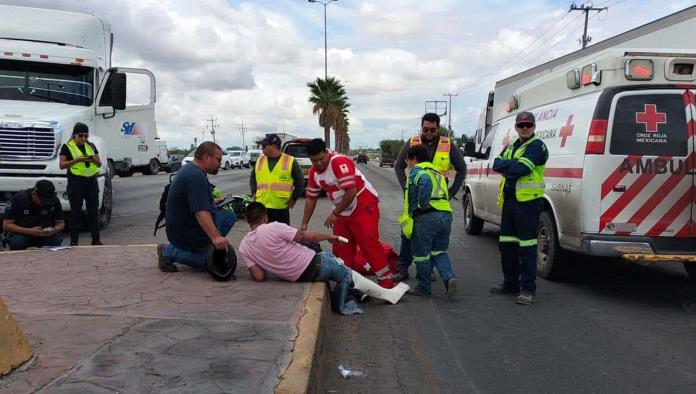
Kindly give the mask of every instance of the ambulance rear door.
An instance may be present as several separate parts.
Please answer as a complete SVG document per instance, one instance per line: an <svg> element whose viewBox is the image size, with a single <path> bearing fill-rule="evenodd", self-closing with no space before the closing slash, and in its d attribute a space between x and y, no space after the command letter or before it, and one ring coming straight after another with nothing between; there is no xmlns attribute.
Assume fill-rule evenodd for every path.
<svg viewBox="0 0 696 394"><path fill-rule="evenodd" d="M598 233L607 235L685 238L694 235L693 221L694 177L691 170L694 166L693 93L683 89L650 87L630 90L617 89L615 94L600 101L599 105L610 105L608 119L597 118L597 113L605 112L599 107L592 126L591 138L605 133L607 146L602 155L587 155L586 160L596 161L593 166L604 170L595 172L601 179L599 191L601 203Z"/></svg>

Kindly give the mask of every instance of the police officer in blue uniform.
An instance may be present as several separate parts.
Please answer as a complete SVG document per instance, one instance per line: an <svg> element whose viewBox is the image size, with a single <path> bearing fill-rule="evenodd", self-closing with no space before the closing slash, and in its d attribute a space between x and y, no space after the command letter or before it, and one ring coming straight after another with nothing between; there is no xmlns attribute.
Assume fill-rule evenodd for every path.
<svg viewBox="0 0 696 394"><path fill-rule="evenodd" d="M533 113L524 111L516 116L515 128L519 138L509 143L495 160L493 166L493 170L502 174L498 192L498 206L502 207L501 227L499 241L504 282L490 287L493 294L517 295L516 303L528 306L536 301L537 233L539 215L543 211L544 171L548 155L546 144L535 135L535 119Z"/></svg>

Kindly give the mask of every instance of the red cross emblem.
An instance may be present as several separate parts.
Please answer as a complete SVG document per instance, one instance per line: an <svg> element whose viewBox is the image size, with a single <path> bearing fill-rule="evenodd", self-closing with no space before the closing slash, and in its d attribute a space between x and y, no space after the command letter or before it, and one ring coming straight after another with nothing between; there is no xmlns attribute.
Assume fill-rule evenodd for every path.
<svg viewBox="0 0 696 394"><path fill-rule="evenodd" d="M507 133L502 142L503 147L504 146L507 146L510 140L510 134L511 130L509 128L507 132Z"/></svg>
<svg viewBox="0 0 696 394"><path fill-rule="evenodd" d="M658 124L667 124L667 114L663 112L657 112L657 108L655 104L645 104L644 107L645 112L636 112L636 123L640 123L644 124L646 128L646 132L654 133L658 131Z"/></svg>
<svg viewBox="0 0 696 394"><path fill-rule="evenodd" d="M559 146L563 147L565 146L567 138L571 136L572 136L574 130L574 126L572 123L574 115L570 115L567 120L566 124L560 129L560 137L562 137L561 145Z"/></svg>

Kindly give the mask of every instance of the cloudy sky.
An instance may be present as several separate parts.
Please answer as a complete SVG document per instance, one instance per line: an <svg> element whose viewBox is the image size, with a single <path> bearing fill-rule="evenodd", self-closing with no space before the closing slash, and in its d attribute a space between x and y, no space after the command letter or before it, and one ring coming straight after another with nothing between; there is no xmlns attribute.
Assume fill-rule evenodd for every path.
<svg viewBox="0 0 696 394"><path fill-rule="evenodd" d="M246 142L269 131L285 132L299 136L323 136L316 119L312 115L306 83L324 74L323 6L303 0L197 0L24 0L14 1L0 0L1 4L13 4L94 13L110 21L115 37L114 66L147 68L156 74L158 85L157 121L159 133L172 146L187 146L205 130L205 120L211 113L219 119L218 139L225 146L242 145L239 125L243 122L247 129ZM379 140L414 134L427 100L445 100L444 92L459 93L452 101L452 126L457 135L474 130L479 110L495 81L579 48L583 22L580 12L568 13L570 1L518 0L465 1L461 0L341 0L328 5L328 73L344 81L352 107L350 119L351 146L377 146ZM608 11L591 17L589 32L594 43L695 4L696 1L657 0L596 0L593 5L609 7Z"/></svg>

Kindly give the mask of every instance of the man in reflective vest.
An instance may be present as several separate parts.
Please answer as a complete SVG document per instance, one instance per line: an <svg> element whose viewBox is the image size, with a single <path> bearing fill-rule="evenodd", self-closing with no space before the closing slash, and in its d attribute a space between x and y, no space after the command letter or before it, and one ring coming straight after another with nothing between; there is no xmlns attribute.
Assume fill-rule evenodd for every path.
<svg viewBox="0 0 696 394"><path fill-rule="evenodd" d="M502 174L498 192L498 206L502 208L502 213L499 246L504 279L502 283L491 286L491 292L495 294L517 295L516 303L524 305L535 303L537 259L537 236L538 218L544 207L543 201L544 187L544 170L548 155L546 146L534 133L536 120L531 112L520 112L516 118L515 127L519 138L508 144L494 162L493 170Z"/></svg>
<svg viewBox="0 0 696 394"><path fill-rule="evenodd" d="M409 143L404 145L395 161L394 167L397 178L403 190L406 188L407 178L405 174L407 153L411 146L422 144L428 149L428 159L442 174L449 184L448 173L451 168L456 169L456 175L448 191L450 198L454 197L461 187L466 175L466 164L460 151L450 138L441 135L440 128L440 117L434 113L427 113L422 117L421 126L421 134L410 138ZM402 236L399 260L397 268L398 272L393 278L398 281L409 279L408 269L412 262L411 245L407 238Z"/></svg>
<svg viewBox="0 0 696 394"><path fill-rule="evenodd" d="M420 144L410 147L407 156L408 166L412 168L408 181L405 195L404 212L399 220L403 236L410 240L413 254L413 260L416 266L418 287L411 293L415 295L429 296L431 292L431 271L433 267L437 268L444 282L446 293L449 299L453 298L457 291L457 280L454 276L450 260L447 253L452 220L452 209L450 205L446 181L444 177L436 166L428 161L428 148Z"/></svg>
<svg viewBox="0 0 696 394"><path fill-rule="evenodd" d="M290 221L289 209L293 208L297 200L301 195L304 185L304 178L300 167L294 157L281 152L281 139L275 134L268 134L261 142L264 154L256 162L251 172L250 179L250 186L252 195L255 201L262 203L266 208L269 222L277 221L289 225Z"/></svg>

